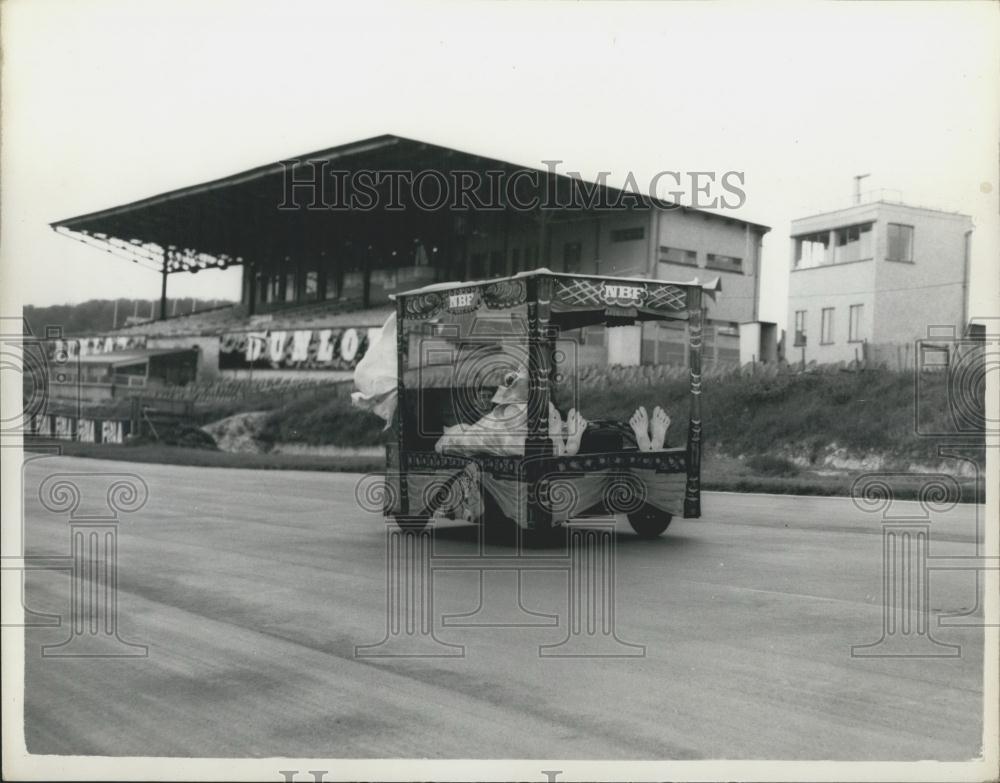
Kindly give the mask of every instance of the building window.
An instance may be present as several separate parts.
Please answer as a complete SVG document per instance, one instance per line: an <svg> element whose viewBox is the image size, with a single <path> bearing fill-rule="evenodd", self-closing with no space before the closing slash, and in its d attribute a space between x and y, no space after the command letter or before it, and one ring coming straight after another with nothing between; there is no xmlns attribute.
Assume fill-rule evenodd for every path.
<svg viewBox="0 0 1000 783"><path fill-rule="evenodd" d="M864 339L862 333L862 323L864 308L863 304L850 305L849 318L849 342L862 342Z"/></svg>
<svg viewBox="0 0 1000 783"><path fill-rule="evenodd" d="M835 233L836 245L834 250L833 263L848 263L853 261L866 260L873 257L872 242L872 224L864 224L837 229Z"/></svg>
<svg viewBox="0 0 1000 783"><path fill-rule="evenodd" d="M663 246L660 246L658 259L661 264L672 264L690 266L697 266L697 254L695 251Z"/></svg>
<svg viewBox="0 0 1000 783"><path fill-rule="evenodd" d="M294 272L289 272L286 276L284 302L294 302L296 299L296 276Z"/></svg>
<svg viewBox="0 0 1000 783"><path fill-rule="evenodd" d="M889 223L887 229L887 260L902 262L913 262L913 227L901 224Z"/></svg>
<svg viewBox="0 0 1000 783"><path fill-rule="evenodd" d="M305 282L305 299L308 301L313 301L317 299L318 295L318 270L311 270L306 273Z"/></svg>
<svg viewBox="0 0 1000 783"><path fill-rule="evenodd" d="M613 230L610 233L612 242L620 242L638 240L644 239L645 235L645 228L642 226L633 228Z"/></svg>
<svg viewBox="0 0 1000 783"><path fill-rule="evenodd" d="M823 308L821 314L821 344L832 344L834 341L834 308Z"/></svg>
<svg viewBox="0 0 1000 783"><path fill-rule="evenodd" d="M796 252L795 267L803 269L817 267L829 263L828 258L829 232L822 232L817 234L807 235L796 238Z"/></svg>
<svg viewBox="0 0 1000 783"><path fill-rule="evenodd" d="M583 344L590 346L602 347L606 347L606 327L602 324L590 326L582 328L583 338Z"/></svg>
<svg viewBox="0 0 1000 783"><path fill-rule="evenodd" d="M660 364L681 365L685 363L687 348L686 332L684 328L661 322L651 321L642 325L642 335L640 347L640 363L646 365L656 365Z"/></svg>
<svg viewBox="0 0 1000 783"><path fill-rule="evenodd" d="M794 334L795 332L794 346L806 345L806 310L800 310L795 312L794 325Z"/></svg>
<svg viewBox="0 0 1000 783"><path fill-rule="evenodd" d="M742 273L742 260L741 258L709 253L706 260L706 267L714 270Z"/></svg>

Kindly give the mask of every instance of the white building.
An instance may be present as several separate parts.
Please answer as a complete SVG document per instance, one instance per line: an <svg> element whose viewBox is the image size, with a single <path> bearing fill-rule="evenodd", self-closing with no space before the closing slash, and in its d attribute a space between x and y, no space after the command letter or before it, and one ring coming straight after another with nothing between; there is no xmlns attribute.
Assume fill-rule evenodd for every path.
<svg viewBox="0 0 1000 783"><path fill-rule="evenodd" d="M949 326L962 333L967 317L970 242L973 226L970 216L879 200L793 221L791 228L792 250L789 296L787 359L793 362L803 360L823 363L867 358L877 360L914 351L915 341L928 336L928 327Z"/></svg>

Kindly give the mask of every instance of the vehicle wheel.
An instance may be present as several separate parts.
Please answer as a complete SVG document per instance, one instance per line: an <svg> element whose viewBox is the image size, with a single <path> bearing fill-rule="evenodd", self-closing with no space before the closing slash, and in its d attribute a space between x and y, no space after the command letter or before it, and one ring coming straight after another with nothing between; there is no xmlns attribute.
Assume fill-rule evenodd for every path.
<svg viewBox="0 0 1000 783"><path fill-rule="evenodd" d="M429 520L427 516L409 516L395 515L393 518L396 524L400 529L405 530L418 531L423 529L427 524Z"/></svg>
<svg viewBox="0 0 1000 783"><path fill-rule="evenodd" d="M649 539L656 538L664 532L672 521L672 515L647 504L635 512L628 515L630 525L640 538Z"/></svg>

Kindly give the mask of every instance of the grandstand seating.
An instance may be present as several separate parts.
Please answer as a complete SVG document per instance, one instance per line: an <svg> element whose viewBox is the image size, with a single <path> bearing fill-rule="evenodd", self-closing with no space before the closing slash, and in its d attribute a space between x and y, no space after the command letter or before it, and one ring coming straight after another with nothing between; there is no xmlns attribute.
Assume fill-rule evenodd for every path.
<svg viewBox="0 0 1000 783"><path fill-rule="evenodd" d="M122 327L110 333L115 336L126 335L171 336L213 334L224 331L245 320L247 311L243 305L229 305L191 313Z"/></svg>
<svg viewBox="0 0 1000 783"><path fill-rule="evenodd" d="M287 330L332 327L380 327L392 311L391 306L387 305L375 308L362 308L360 301L327 301L273 310L269 312L248 316L245 305L232 305L140 324L131 325L114 331L114 335L143 335L155 337L220 334L227 331L260 330Z"/></svg>

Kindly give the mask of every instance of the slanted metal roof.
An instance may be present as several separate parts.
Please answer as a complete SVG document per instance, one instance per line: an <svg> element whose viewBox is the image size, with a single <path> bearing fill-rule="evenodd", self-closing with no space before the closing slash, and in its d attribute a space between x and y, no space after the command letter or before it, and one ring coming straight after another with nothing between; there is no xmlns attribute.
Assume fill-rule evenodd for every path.
<svg viewBox="0 0 1000 783"><path fill-rule="evenodd" d="M337 171L426 171L538 171L566 186L573 180L563 175L393 135L386 134L271 163L222 178L158 194L140 200L53 222L52 229L158 269L164 249L175 248L168 255L168 272L192 271L243 263L246 259L309 255L334 237L353 236L380 237L410 222L430 220L435 213L417 209L364 211L315 208L278 209L285 199L286 176L298 181L317 178L317 172L330 163ZM767 226L627 192L647 205L689 211L748 226L763 233L771 230ZM617 195L624 191L607 185L586 183ZM438 212L448 214L448 205Z"/></svg>

